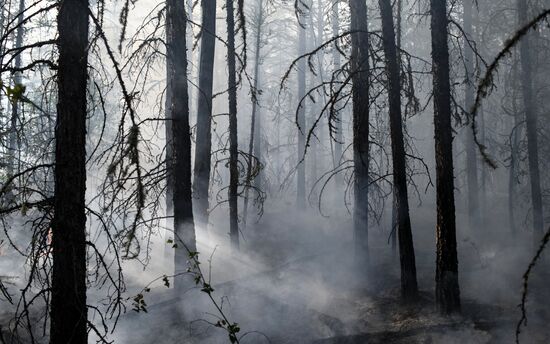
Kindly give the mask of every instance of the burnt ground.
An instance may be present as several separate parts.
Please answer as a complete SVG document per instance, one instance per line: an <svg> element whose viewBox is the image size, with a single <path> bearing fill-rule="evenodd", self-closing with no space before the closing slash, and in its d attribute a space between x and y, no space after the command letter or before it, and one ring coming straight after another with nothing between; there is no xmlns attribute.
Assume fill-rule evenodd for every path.
<svg viewBox="0 0 550 344"><path fill-rule="evenodd" d="M309 343L324 344L365 343L514 343L516 325L520 315L518 306L521 296L521 277L529 259L529 254L518 254L518 237L510 243L480 245L483 240L470 233L459 233L460 271L463 304L461 316L443 317L436 311L433 298L435 261L432 225L416 226L417 267L421 298L415 305L403 305L400 300L398 259L392 253L387 243L387 233L375 229L371 236L371 268L354 266L350 219L343 218L339 226L334 226L335 221L319 218L311 222L311 214L295 217L284 211L270 213L246 233L242 249L247 255L231 254L218 246L212 262L213 283L217 297L223 297L226 313L242 327L242 343ZM116 332L123 334L118 343L229 343L224 331L205 322L215 322L215 312L198 290L178 303L165 289L162 302L152 302L147 314L129 314ZM548 279L539 270L533 280L528 307L529 326L522 328L521 343L550 343L548 322L549 288L544 288ZM190 304L203 297L203 303L193 312L191 325L183 326L181 320L157 320L174 313L174 307L188 309ZM490 236L489 231L502 229L498 227L487 227L484 235ZM215 233L210 233L209 240L214 240ZM149 331L142 331L145 323Z"/></svg>
<svg viewBox="0 0 550 344"><path fill-rule="evenodd" d="M489 225L476 231L460 231L458 235L461 294L463 302L461 315L442 317L436 310L434 303L435 248L433 223L424 219L434 217L418 208L412 210L420 296L420 300L412 305L401 304L398 259L387 243L388 229L373 228L370 235L371 267L356 266L353 258L351 220L348 214L327 219L312 212L296 214L290 208L269 211L258 223L252 224L245 230L240 253L231 253L227 246L226 225L223 214L213 218L214 223L208 235L199 233L199 249L204 270L212 275L214 295L231 321L239 322L242 343L310 343L321 344L380 343L515 343L515 326L520 316L518 307L521 297L521 278L532 253L526 248L530 239L528 235L505 239L502 227ZM128 288L128 312L119 319L116 330L108 337L116 343L196 343L207 344L230 343L224 330L211 325L216 321L216 312L204 293L193 289L183 295L176 295L161 282L153 285L150 292L145 294L147 312L132 312L131 300L149 281L171 269L169 260L152 261L147 268L128 269L126 273ZM548 269L538 268L534 273L528 300L528 326L522 328L521 343L550 343ZM3 308L3 324L7 324L9 313ZM212 263L206 262L212 253Z"/></svg>

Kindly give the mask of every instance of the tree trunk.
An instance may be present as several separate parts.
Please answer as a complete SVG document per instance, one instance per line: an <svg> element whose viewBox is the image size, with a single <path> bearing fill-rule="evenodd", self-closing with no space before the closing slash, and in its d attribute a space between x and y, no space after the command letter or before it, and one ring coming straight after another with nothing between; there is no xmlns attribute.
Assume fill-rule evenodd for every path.
<svg viewBox="0 0 550 344"><path fill-rule="evenodd" d="M54 216L52 226L53 265L51 306L50 343L87 343L86 266L86 226L85 203L86 179L86 97L87 75L88 29L88 0L65 0L60 3L57 21L59 34L58 39L59 54L58 71L58 107L56 131L55 166L55 189Z"/></svg>
<svg viewBox="0 0 550 344"><path fill-rule="evenodd" d="M529 172L531 191L531 196L533 219L533 233L534 247L538 248L543 232L543 219L542 202L538 156L537 130L538 127L537 108L533 98L533 86L532 63L529 36L524 36L520 42L521 82L525 113ZM527 2L523 0L517 0L518 20L520 26L526 24L528 20L527 15Z"/></svg>
<svg viewBox="0 0 550 344"><path fill-rule="evenodd" d="M337 112L334 119L335 141L334 147L333 164L334 168L338 167L342 158L343 148L343 137L342 114L341 112ZM340 24L339 17L339 4L340 0L333 0L332 5L332 34L334 38L339 35ZM333 72L334 72L342 68L341 62L340 53L337 47L337 41L334 46L332 55L333 63ZM340 187L343 186L343 181L344 179L339 172L335 177L336 186Z"/></svg>
<svg viewBox="0 0 550 344"><path fill-rule="evenodd" d="M232 248L238 250L239 248L238 208L238 184L239 180L238 161L237 112L237 97L235 43L235 34L234 11L233 0L226 0L227 19L227 51L228 73L229 123L229 165L230 179L229 188L230 234L231 244Z"/></svg>
<svg viewBox="0 0 550 344"><path fill-rule="evenodd" d="M446 0L431 0L431 24L432 46L434 120L435 138L437 206L437 217L436 240L437 249L436 268L436 302L441 312L447 314L460 311L460 293L458 279L458 268L456 234L454 191L453 160L452 148L451 99L449 75L448 26Z"/></svg>
<svg viewBox="0 0 550 344"><path fill-rule="evenodd" d="M173 244L170 244L170 239L175 236L173 214L174 216L173 207L174 201L173 197L174 189L173 139L172 130L172 121L171 114L172 94L171 75L173 68L169 59L166 59L166 80L165 103L165 126L166 146L165 150L166 178L166 225L165 236L164 259L167 264L174 259L174 255ZM170 33L167 26L166 31L167 40L169 40L168 36Z"/></svg>
<svg viewBox="0 0 550 344"><path fill-rule="evenodd" d="M261 45L261 39L264 17L263 0L259 0L256 17L256 21L257 25L256 29L255 46L254 50L255 52L254 76L253 86L256 97L252 103L252 108L250 134L248 154L249 163L247 169L247 175L246 180L248 184L245 193L243 216L243 227L246 227L248 212L249 198L250 184L252 184L252 167L253 160L252 155L261 162L260 141L260 123L259 118L257 118L258 99L259 95L258 91L259 81L259 72ZM255 179L254 184L257 188L261 187L260 177L259 173Z"/></svg>
<svg viewBox="0 0 550 344"><path fill-rule="evenodd" d="M300 161L302 158L305 150L307 129L306 128L306 120L305 115L306 111L305 100L298 109L297 120L300 131L298 135L297 160L299 163L297 171L297 205L299 209L304 209L306 201L305 189L306 175L305 177L306 164L306 160ZM298 17L298 31L299 35L298 40L298 55L301 56L306 53L306 25L307 19L305 14L301 13ZM302 100L306 92L306 62L303 57L298 63L298 101ZM299 4L303 12L308 11L304 6Z"/></svg>
<svg viewBox="0 0 550 344"><path fill-rule="evenodd" d="M406 165L406 160L402 125L401 104L401 92L400 71L396 46L391 0L379 0L379 4L381 13L383 42L388 80L390 129L392 152L394 193L397 213L397 229L399 240L399 244L401 275L401 290L403 298L409 301L418 298L418 289L416 275L415 255L410 220L407 186Z"/></svg>
<svg viewBox="0 0 550 344"><path fill-rule="evenodd" d="M368 175L369 167L369 74L368 47L369 47L366 3L362 0L350 0L351 20L351 31L357 31L351 34L351 44L352 50L351 55L352 91L353 145L354 175L354 208L353 213L355 244L355 253L358 261L368 264L369 258L368 235L368 189L369 179Z"/></svg>
<svg viewBox="0 0 550 344"><path fill-rule="evenodd" d="M183 276L188 267L188 251L196 252L196 245L192 206L191 183L191 137L189 121L186 40L186 30L187 20L184 1L167 0L166 4L167 56L167 68L170 68L168 84L171 89L170 117L172 121L173 152L172 161L174 171L173 178L173 201L175 242L174 271L175 276L174 286L178 291L182 291L189 287Z"/></svg>
<svg viewBox="0 0 550 344"><path fill-rule="evenodd" d="M209 185L211 169L211 126L213 77L215 50L216 14L216 0L201 0L202 14L202 23L201 46L199 72L199 83L196 136L194 173L193 189L194 193L196 221L197 225L206 228L208 227Z"/></svg>
<svg viewBox="0 0 550 344"><path fill-rule="evenodd" d="M466 153L466 166L468 201L468 214L470 227L475 228L479 226L480 215L479 210L479 196L478 173L476 148L474 140L473 132L468 125L465 129ZM473 35L472 22L473 18L472 14L473 6L472 0L464 0L463 26L464 34L464 61L466 78L465 87L465 98L464 107L468 112L472 108L474 101L474 73L473 52L471 47L468 41L473 39Z"/></svg>

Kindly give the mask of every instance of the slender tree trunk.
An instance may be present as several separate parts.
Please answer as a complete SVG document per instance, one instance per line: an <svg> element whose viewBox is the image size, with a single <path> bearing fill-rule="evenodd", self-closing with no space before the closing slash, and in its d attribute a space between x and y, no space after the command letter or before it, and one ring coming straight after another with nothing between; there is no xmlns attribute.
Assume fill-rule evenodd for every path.
<svg viewBox="0 0 550 344"><path fill-rule="evenodd" d="M246 180L248 184L245 193L243 216L243 227L246 227L248 211L250 184L252 184L252 167L253 160L252 155L261 162L260 142L259 133L260 126L259 119L257 116L258 99L254 98L252 104L252 108L250 134L249 145L248 149L249 163L247 169L247 175ZM256 17L257 25L256 29L255 46L254 50L255 52L254 77L253 86L257 98L259 95L258 91L259 81L259 72L261 45L261 39L264 17L263 0L259 0ZM254 181L255 187L260 187L260 182L256 180ZM259 173L256 177L256 179L260 179Z"/></svg>
<svg viewBox="0 0 550 344"><path fill-rule="evenodd" d="M228 36L227 43L228 79L229 115L229 142L230 146L229 151L229 168L230 176L229 193L230 227L230 234L231 244L233 249L239 249L238 207L238 184L239 180L238 161L237 112L237 97L235 43L235 34L234 11L233 0L226 0L227 20L227 32Z"/></svg>
<svg viewBox="0 0 550 344"><path fill-rule="evenodd" d="M306 134L307 134L305 113L306 114L305 100L298 109L297 123L300 129L298 133L297 162L300 162L304 153L306 144ZM297 174L297 207L304 210L306 202L305 188L306 178L305 174L306 168L306 161L305 159L298 165ZM298 40L298 55L301 56L306 53L306 27L307 21L306 14L302 13L298 16L298 31L299 35ZM305 59L301 59L298 64L298 102L305 96L306 90L306 68L307 68ZM301 8L302 12L309 11L305 8Z"/></svg>
<svg viewBox="0 0 550 344"><path fill-rule="evenodd" d="M342 116L342 112L336 112L334 121L335 139L333 161L334 168L338 167L342 158L343 150L343 135ZM332 34L334 38L339 35L340 24L339 15L339 4L340 0L332 0ZM333 63L333 73L342 68L340 53L337 46L337 41L335 44L332 55ZM340 172L335 177L336 185L339 187L343 186L343 178Z"/></svg>
<svg viewBox="0 0 550 344"><path fill-rule="evenodd" d="M460 310L460 293L458 279L458 267L456 233L454 190L453 161L452 147L451 100L449 73L448 33L447 0L431 0L431 24L432 46L434 118L436 165L437 213L436 244L437 248L436 271L436 302L441 312L449 314Z"/></svg>
<svg viewBox="0 0 550 344"><path fill-rule="evenodd" d="M216 19L216 0L201 0L202 14L202 23L201 46L199 69L199 81L196 138L194 173L194 181L193 185L196 220L197 225L208 228L209 187L211 168L211 128L212 106L213 73L214 69L215 45Z"/></svg>
<svg viewBox="0 0 550 344"><path fill-rule="evenodd" d="M186 42L186 30L187 20L184 1L175 0L167 0L166 4L167 56L167 68L170 68L168 85L171 89L170 117L172 120L173 158L172 165L174 170L173 177L173 201L175 242L174 271L175 276L174 287L180 292L190 287L183 277L188 267L188 250L196 252L196 242L192 206L191 183L191 136L189 120Z"/></svg>
<svg viewBox="0 0 550 344"><path fill-rule="evenodd" d="M402 125L401 102L401 90L400 71L396 46L391 0L379 0L379 4L381 13L383 42L388 78L390 131L392 147L393 177L395 204L397 212L397 229L399 240L400 263L401 269L401 287L402 295L405 300L415 300L418 296L418 290L416 274L415 256L409 212L406 169L406 160Z"/></svg>
<svg viewBox="0 0 550 344"><path fill-rule="evenodd" d="M173 215L174 215L173 207L174 201L173 197L174 189L174 176L173 151L172 120L171 116L172 93L171 75L173 68L170 60L166 58L166 79L165 102L165 130L166 144L165 151L166 179L166 227L165 234L164 257L165 262L171 262L174 258L173 244L169 243L174 236L175 236ZM167 40L169 40L168 36L170 32L166 26L166 32Z"/></svg>
<svg viewBox="0 0 550 344"><path fill-rule="evenodd" d="M86 226L85 203L86 179L86 97L87 75L88 29L88 0L65 0L60 3L57 21L59 34L58 39L59 54L58 71L58 103L56 135L54 216L52 226L53 265L51 306L50 343L55 344L60 343L87 344L86 265Z"/></svg>
<svg viewBox="0 0 550 344"><path fill-rule="evenodd" d="M538 117L536 104L533 98L533 82L532 65L533 61L531 55L529 36L526 36L521 39L520 43L521 81L522 90L525 112L529 172L531 191L531 196L533 219L533 233L534 247L537 248L543 232L543 220L542 201L538 155L538 144L537 139ZM525 24L527 20L528 5L526 1L522 0L517 0L518 20L520 26Z"/></svg>
<svg viewBox="0 0 550 344"><path fill-rule="evenodd" d="M359 261L368 263L369 258L368 235L368 190L369 178L368 174L369 168L369 74L368 47L369 47L366 3L362 0L350 0L351 30L357 32L351 33L351 44L352 50L351 55L352 93L353 141L354 177L354 198L355 202L353 213L355 244L355 254Z"/></svg>
<svg viewBox="0 0 550 344"><path fill-rule="evenodd" d="M397 228L398 224L397 207L397 198L394 192L392 195L392 212L391 235L391 243L392 253L396 256L397 238ZM401 30L402 22L402 0L397 0L396 4L397 8L396 22L396 36L397 56L398 63L402 62L401 61L401 48L402 28Z"/></svg>
<svg viewBox="0 0 550 344"><path fill-rule="evenodd" d="M465 128L466 154L466 169L468 193L468 214L470 227L475 228L479 226L480 215L479 210L479 196L478 192L479 188L478 182L477 159L476 149L472 130L468 127ZM464 0L463 27L465 36L464 41L464 62L466 75L465 90L465 99L464 108L468 111L472 108L474 100L474 69L473 52L470 44L475 44L467 41L473 39L473 35L472 22L473 18L472 14L473 6L472 0Z"/></svg>

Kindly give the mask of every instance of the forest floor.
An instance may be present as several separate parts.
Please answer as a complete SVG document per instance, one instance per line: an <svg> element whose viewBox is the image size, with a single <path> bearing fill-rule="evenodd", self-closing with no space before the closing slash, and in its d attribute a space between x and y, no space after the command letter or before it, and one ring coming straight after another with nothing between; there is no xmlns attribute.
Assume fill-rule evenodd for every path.
<svg viewBox="0 0 550 344"><path fill-rule="evenodd" d="M353 239L351 217L347 214L323 218L316 211L296 212L289 206L271 209L256 223L251 223L244 230L240 253L232 253L228 246L226 214L213 215L209 233L197 228L200 256L204 271L211 275L215 298L220 301L227 316L241 327L242 343L298 344L427 343L515 343L515 329L521 314L517 306L521 301L522 276L531 258L530 237L527 232L514 237L507 235L507 226L489 225L470 231L459 221L458 241L462 311L461 316L443 317L436 311L434 299L435 251L433 211L429 205L411 211L421 300L412 306L400 302L399 260L388 243L388 225L376 226L370 233L371 267L356 266L353 257ZM230 343L224 330L214 326L216 311L206 295L195 289L183 295L175 295L159 281L145 295L147 312L133 312L128 301L128 312L119 319L116 329L109 337L117 344ZM521 343L550 343L549 313L550 305L549 270L538 267L534 270L528 302L528 327L522 327ZM164 258L152 260L147 268L126 263L125 271L129 300L155 278L171 271L170 252ZM162 239L157 239L156 257L162 257ZM191 325L174 314L183 309ZM10 313L0 309L5 321ZM93 291L89 291L89 300L94 299Z"/></svg>
<svg viewBox="0 0 550 344"><path fill-rule="evenodd" d="M371 343L514 343L516 325L521 314L517 306L521 299L522 275L530 259L529 252L520 254L524 243L519 239L498 243L490 238L507 228L487 225L482 236L462 231L459 235L460 278L462 298L462 314L443 318L436 310L434 301L435 247L433 230L435 226L424 220L429 216L420 209L413 216L419 285L421 292L420 301L412 306L400 303L399 262L387 242L388 233L375 229L371 235L371 269L354 266L350 216L339 219L328 219L309 213L298 215L287 209L266 213L259 223L250 226L241 245L241 254L231 254L225 244L224 228L218 233L211 231L207 240L211 245L198 245L205 256L216 247L212 262L213 287L218 298L223 297L225 310L232 321L239 322L243 343L314 343L318 344ZM117 332L123 334L125 339L116 343L181 343L186 336L189 343L228 343L227 334L204 321L215 322L215 311L207 302L195 307L195 320L183 335L180 321L165 317L175 304L169 291L160 291L161 301L152 301L147 314L132 314L124 318ZM541 271L535 270L528 306L528 326L522 328L521 343L550 343L549 312L550 288L536 288L535 284L547 286L548 276L541 280ZM197 301L202 296L190 293L194 296L184 297L180 307L189 308L189 300ZM150 331L142 331L144 322Z"/></svg>

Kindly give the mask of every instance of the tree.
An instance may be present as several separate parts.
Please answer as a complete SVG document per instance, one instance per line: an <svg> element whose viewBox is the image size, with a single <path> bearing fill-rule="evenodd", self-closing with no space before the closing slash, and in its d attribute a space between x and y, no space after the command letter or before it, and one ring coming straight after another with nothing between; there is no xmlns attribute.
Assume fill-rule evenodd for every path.
<svg viewBox="0 0 550 344"><path fill-rule="evenodd" d="M389 113L393 168L393 184L397 221L397 231L399 239L400 264L401 268L401 287L402 295L405 300L415 300L418 296L416 273L415 256L409 212L406 169L406 159L402 125L401 102L401 86L400 69L395 41L395 35L391 0L378 0L381 13L383 42L388 82Z"/></svg>
<svg viewBox="0 0 550 344"><path fill-rule="evenodd" d="M479 225L480 217L478 172L476 148L472 131L466 127L465 137L466 153L466 168L467 182L468 204L468 213L471 228ZM463 16L464 44L464 61L466 77L465 84L465 96L464 105L468 112L472 108L474 101L474 70L472 42L473 37L472 20L473 0L464 0L463 5L464 9Z"/></svg>
<svg viewBox="0 0 550 344"><path fill-rule="evenodd" d="M368 51L369 47L366 3L362 0L350 0L351 28L351 59L350 64L352 76L352 102L353 136L354 184L354 207L353 214L356 256L362 261L368 262L369 257L368 240L368 221L369 149L369 71Z"/></svg>
<svg viewBox="0 0 550 344"><path fill-rule="evenodd" d="M228 73L228 89L229 111L229 166L230 178L228 195L229 199L230 223L230 234L231 244L233 249L239 249L238 208L238 190L239 176L238 165L237 106L236 58L235 39L235 24L233 0L226 0L227 21L227 51Z"/></svg>
<svg viewBox="0 0 550 344"><path fill-rule="evenodd" d="M55 188L54 215L52 225L53 267L51 303L51 318L50 343L87 343L86 264L86 226L85 203L86 177L86 103L88 36L88 0L65 0L60 3L57 21L59 34L58 39L59 56L57 80L58 86L58 106L56 132L55 165Z"/></svg>
<svg viewBox="0 0 550 344"><path fill-rule="evenodd" d="M341 159L343 150L342 113L340 112L335 114L335 121L334 119L335 127L334 129L335 133L335 140L333 160L333 164L335 168L338 166ZM340 0L333 0L331 16L332 16L332 20L331 24L333 37L337 37L339 34L340 25L339 14L339 4ZM335 41L332 53L333 65L333 70L336 74L342 68L341 64L340 53L337 45L337 41ZM338 174L336 177L336 181L337 185L343 185L343 178Z"/></svg>
<svg viewBox="0 0 550 344"><path fill-rule="evenodd" d="M194 194L194 205L197 225L207 228L208 222L209 194L209 185L211 169L211 135L212 98L215 45L216 21L216 0L201 0L202 15L201 46L199 69L199 83L196 136L194 176L193 190Z"/></svg>
<svg viewBox="0 0 550 344"><path fill-rule="evenodd" d="M249 200L250 183L252 183L253 175L253 157L262 162L261 153L261 118L258 114L258 97L260 93L259 88L260 71L259 70L261 58L262 39L263 27L265 23L266 15L264 7L264 0L260 0L255 11L253 20L255 33L255 39L254 52L255 56L253 80L251 124L248 152L248 161L246 180L247 184L243 208L243 226L246 226ZM259 189L261 186L261 169L256 175L254 179L255 186Z"/></svg>
<svg viewBox="0 0 550 344"><path fill-rule="evenodd" d="M180 275L187 271L189 251L196 252L195 231L193 217L191 186L191 137L189 121L186 41L186 30L187 20L184 1L167 0L166 6L167 66L170 70L167 84L170 89L171 98L170 109L170 118L172 122L173 153L172 164L174 169L173 180L174 189L173 196L175 247L174 267L176 278L174 284L176 288L181 290L185 285Z"/></svg>
<svg viewBox="0 0 550 344"><path fill-rule="evenodd" d="M521 87L523 99L526 123L527 149L529 171L533 220L533 237L534 247L538 248L540 240L543 234L543 229L544 223L542 205L542 197L540 179L538 144L537 140L538 124L537 108L533 98L533 80L532 65L533 61L531 55L529 36L525 36L520 40L519 45L521 73ZM517 0L518 20L520 26L525 25L528 20L527 15L528 5L526 1L521 0Z"/></svg>
<svg viewBox="0 0 550 344"><path fill-rule="evenodd" d="M447 0L430 0L431 14L432 58L433 86L434 118L435 142L437 208L436 243L437 247L436 258L436 302L441 312L447 314L460 311L460 293L458 279L458 269L454 191L453 159L452 148L451 99L449 71Z"/></svg>
<svg viewBox="0 0 550 344"><path fill-rule="evenodd" d="M305 207L306 199L306 193L305 189L306 177L305 173L306 169L305 163L306 165L305 159L302 160L302 155L305 151L306 147L306 120L305 116L306 112L305 102L302 101L299 105L297 113L297 124L299 128L297 154L298 158L297 177L297 206L302 209ZM306 48L307 44L306 39L306 21L307 23L306 13L308 6L300 0L297 7L298 14L297 18L298 30L298 56L303 56L306 52ZM299 101L303 100L306 94L306 63L305 59L300 59L297 67L298 71L298 99Z"/></svg>

